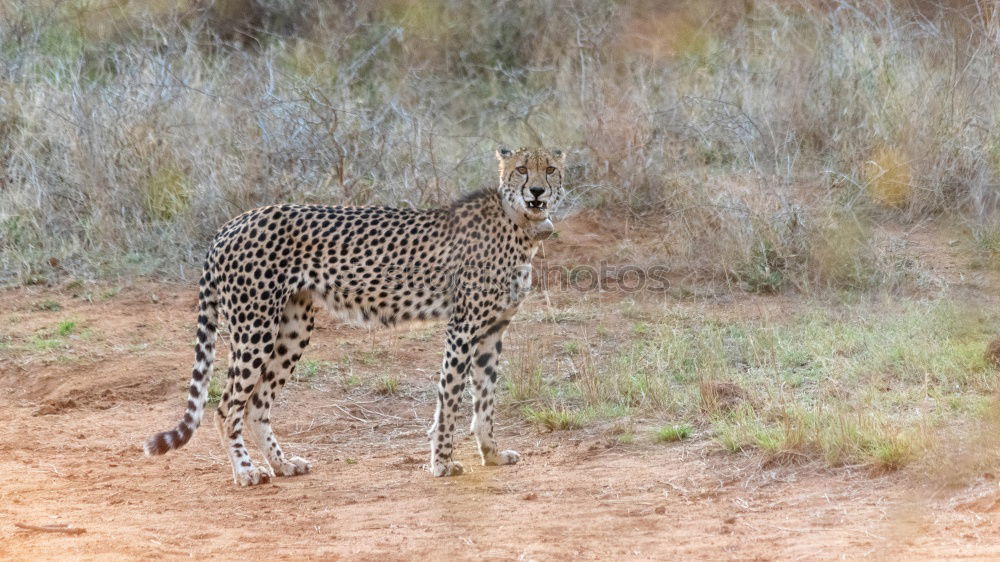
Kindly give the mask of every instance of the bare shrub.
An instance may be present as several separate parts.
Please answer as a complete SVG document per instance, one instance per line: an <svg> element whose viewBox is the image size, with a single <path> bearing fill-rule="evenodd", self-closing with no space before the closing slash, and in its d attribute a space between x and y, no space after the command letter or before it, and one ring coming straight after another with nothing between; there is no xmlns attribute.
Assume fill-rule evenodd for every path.
<svg viewBox="0 0 1000 562"><path fill-rule="evenodd" d="M572 150L571 192L564 214L589 205L659 221L692 272L751 290L768 291L824 286L870 286L899 281L882 242L867 225L884 218L906 222L943 214L959 216L980 233L993 229L1000 178L998 14L983 3L809 2L544 2L540 3L370 0L365 1L51 2L41 0L0 6L0 279L13 282L47 278L53 256L74 275L97 276L158 272L189 279L208 237L227 218L253 206L281 201L428 206L492 182L492 152L497 143L561 145Z"/></svg>

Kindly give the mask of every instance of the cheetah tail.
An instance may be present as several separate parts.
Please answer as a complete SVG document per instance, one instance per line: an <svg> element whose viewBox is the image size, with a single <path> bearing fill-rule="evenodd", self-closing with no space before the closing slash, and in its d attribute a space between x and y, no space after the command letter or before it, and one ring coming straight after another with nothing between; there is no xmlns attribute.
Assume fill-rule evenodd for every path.
<svg viewBox="0 0 1000 562"><path fill-rule="evenodd" d="M186 444L201 423L208 394L208 387L213 368L218 315L214 292L207 271L202 280L201 285L202 289L199 295L200 310L195 348L196 356L189 388L189 397L184 417L173 430L158 433L148 439L143 446L146 456L161 455L171 450L177 449Z"/></svg>

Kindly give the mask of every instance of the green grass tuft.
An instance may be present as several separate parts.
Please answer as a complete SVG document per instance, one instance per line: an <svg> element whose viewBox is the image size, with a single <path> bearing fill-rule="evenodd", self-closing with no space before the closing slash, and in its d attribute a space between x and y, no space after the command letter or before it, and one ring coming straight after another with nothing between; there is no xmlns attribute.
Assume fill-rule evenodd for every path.
<svg viewBox="0 0 1000 562"><path fill-rule="evenodd" d="M632 445L635 441L635 435L632 433L623 433L616 436L616 440L623 445Z"/></svg>
<svg viewBox="0 0 1000 562"><path fill-rule="evenodd" d="M331 372L335 366L332 362L303 359L296 364L294 374L295 380L299 382L313 380L323 373Z"/></svg>
<svg viewBox="0 0 1000 562"><path fill-rule="evenodd" d="M545 428L550 431L578 429L584 426L585 418L582 412L557 408L538 408L526 407L523 411L524 416L530 421Z"/></svg>
<svg viewBox="0 0 1000 562"><path fill-rule="evenodd" d="M44 351L57 348L63 345L64 341L58 338L45 338L36 336L32 336L28 342L28 349L35 351Z"/></svg>
<svg viewBox="0 0 1000 562"><path fill-rule="evenodd" d="M224 388L221 377L214 376L209 380L208 390L207 405L210 407L217 407L221 399Z"/></svg>
<svg viewBox="0 0 1000 562"><path fill-rule="evenodd" d="M658 428L655 432L655 439L657 442L666 443L680 441L689 438L693 431L693 426L686 424L671 425Z"/></svg>
<svg viewBox="0 0 1000 562"><path fill-rule="evenodd" d="M32 304L32 308L38 311L56 311L61 310L62 307L61 304L56 301L49 299L44 299L46 300L37 301Z"/></svg>
<svg viewBox="0 0 1000 562"><path fill-rule="evenodd" d="M400 381L397 377L387 375L379 379L374 389L377 394L386 395L394 395L399 391Z"/></svg>

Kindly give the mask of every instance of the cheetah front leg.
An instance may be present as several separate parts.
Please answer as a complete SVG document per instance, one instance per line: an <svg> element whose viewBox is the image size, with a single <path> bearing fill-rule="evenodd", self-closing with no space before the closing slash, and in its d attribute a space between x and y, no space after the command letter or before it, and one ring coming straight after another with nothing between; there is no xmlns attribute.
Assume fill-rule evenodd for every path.
<svg viewBox="0 0 1000 562"><path fill-rule="evenodd" d="M465 374L468 370L471 358L470 347L470 336L463 322L452 320L449 324L443 361L438 388L437 405L433 424L429 432L431 443L431 472L435 477L461 475L464 467L452 459L455 428L455 417L461 405Z"/></svg>
<svg viewBox="0 0 1000 562"><path fill-rule="evenodd" d="M508 324L508 320L501 320L494 323L487 328L476 347L472 367L472 377L473 415L471 431L475 434L484 466L516 464L520 459L520 454L512 450L500 451L493 436L494 421L495 392L499 359L502 349L502 340Z"/></svg>

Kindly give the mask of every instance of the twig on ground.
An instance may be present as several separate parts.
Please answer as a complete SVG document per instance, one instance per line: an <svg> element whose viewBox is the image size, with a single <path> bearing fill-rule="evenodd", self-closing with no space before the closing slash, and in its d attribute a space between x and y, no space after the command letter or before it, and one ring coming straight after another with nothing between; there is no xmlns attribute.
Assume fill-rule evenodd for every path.
<svg viewBox="0 0 1000 562"><path fill-rule="evenodd" d="M86 533L86 529L75 527L71 527L64 524L44 525L40 526L21 523L14 523L14 526L20 529L43 532L51 532L75 535Z"/></svg>
<svg viewBox="0 0 1000 562"><path fill-rule="evenodd" d="M354 415L349 412L344 408L340 406L335 404L334 407L339 410L345 415L357 421L368 424L370 424L373 422L371 420L358 417Z"/></svg>
<svg viewBox="0 0 1000 562"><path fill-rule="evenodd" d="M359 402L349 401L350 404L355 406L363 413L391 419L400 420L404 419L397 416L369 409L361 406ZM370 403L369 401L364 403Z"/></svg>

